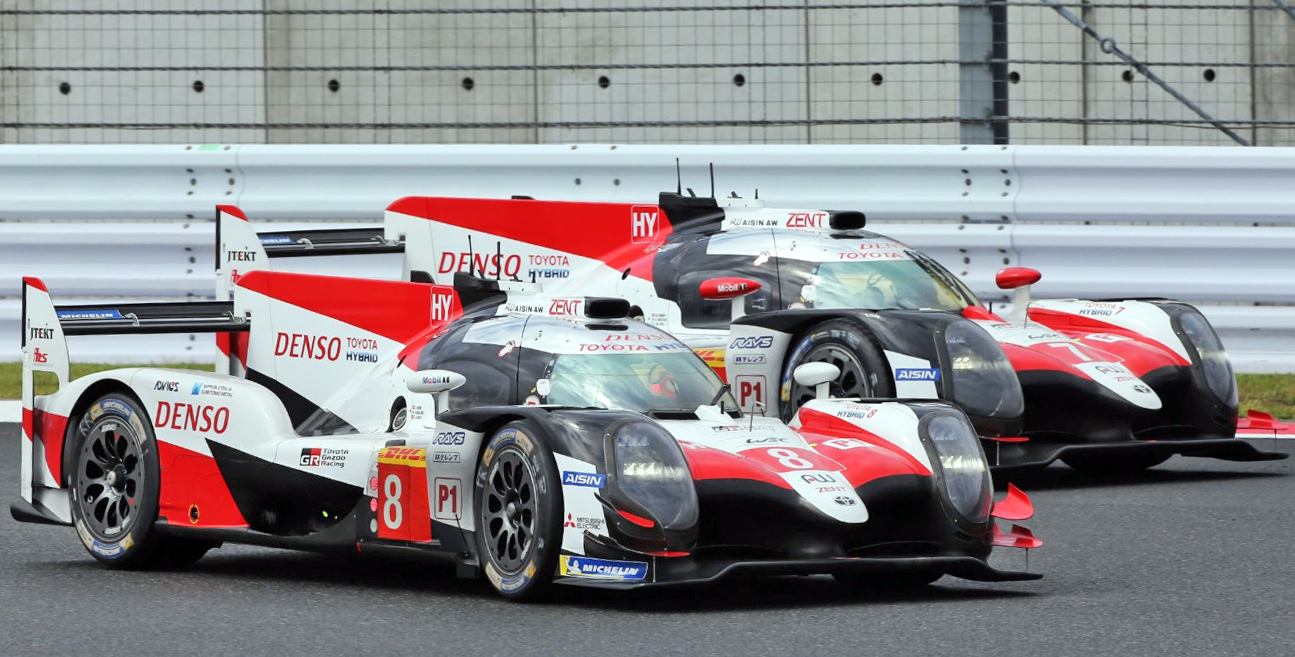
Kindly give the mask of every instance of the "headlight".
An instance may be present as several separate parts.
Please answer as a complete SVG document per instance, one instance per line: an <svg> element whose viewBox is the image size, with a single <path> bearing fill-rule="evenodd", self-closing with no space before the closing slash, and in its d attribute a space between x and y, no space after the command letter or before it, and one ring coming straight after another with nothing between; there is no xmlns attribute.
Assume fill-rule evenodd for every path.
<svg viewBox="0 0 1295 657"><path fill-rule="evenodd" d="M974 523L982 523L987 520L992 499L992 486L988 465L978 437L966 417L950 412L943 411L930 413L922 419L919 430L925 437L933 452L932 457L937 469L936 476L941 482L949 501L962 517Z"/></svg>
<svg viewBox="0 0 1295 657"><path fill-rule="evenodd" d="M664 529L685 528L695 524L698 514L698 503L690 471L680 446L674 438L652 422L630 421L613 429L610 436L615 484L623 498L616 500L617 506L632 513L645 512L645 517L655 521Z"/></svg>
<svg viewBox="0 0 1295 657"><path fill-rule="evenodd" d="M1206 319L1200 313L1193 310L1188 310L1178 314L1177 318L1179 326L1188 343L1197 353L1203 369L1208 387L1219 399L1233 406L1237 405L1238 399L1234 373L1230 364L1230 360L1219 339Z"/></svg>
<svg viewBox="0 0 1295 657"><path fill-rule="evenodd" d="M1024 411L1023 394L1016 374L1002 349L988 333L969 321L956 321L947 325L944 331L944 338L949 356L952 382L952 398L970 414L985 417L1019 417Z"/></svg>

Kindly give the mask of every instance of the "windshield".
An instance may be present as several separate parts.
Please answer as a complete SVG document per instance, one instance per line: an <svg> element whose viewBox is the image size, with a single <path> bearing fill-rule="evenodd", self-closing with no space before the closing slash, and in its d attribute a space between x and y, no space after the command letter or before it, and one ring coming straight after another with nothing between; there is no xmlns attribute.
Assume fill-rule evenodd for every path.
<svg viewBox="0 0 1295 657"><path fill-rule="evenodd" d="M550 404L629 410L646 413L654 411L695 411L697 407L712 403L723 384L715 373L693 352L672 353L575 355L557 355L548 375L550 391L546 401ZM727 410L737 409L737 403L727 390L719 400Z"/></svg>
<svg viewBox="0 0 1295 657"><path fill-rule="evenodd" d="M822 262L813 272L801 292L801 301L811 308L930 309L960 311L969 305L968 292L950 273L940 268L938 264L917 259L893 259L881 261Z"/></svg>

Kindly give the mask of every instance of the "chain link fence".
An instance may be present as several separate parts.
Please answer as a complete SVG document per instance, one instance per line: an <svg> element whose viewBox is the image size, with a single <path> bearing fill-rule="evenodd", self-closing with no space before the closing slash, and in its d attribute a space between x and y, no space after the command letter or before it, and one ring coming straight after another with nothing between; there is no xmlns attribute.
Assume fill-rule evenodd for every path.
<svg viewBox="0 0 1295 657"><path fill-rule="evenodd" d="M1040 0L787 1L782 3L588 0L446 0L434 3L393 0L191 0L180 4L159 0L0 0L0 140L6 143L921 143L1287 145L1295 141L1295 13L1283 0L1197 2Z"/></svg>

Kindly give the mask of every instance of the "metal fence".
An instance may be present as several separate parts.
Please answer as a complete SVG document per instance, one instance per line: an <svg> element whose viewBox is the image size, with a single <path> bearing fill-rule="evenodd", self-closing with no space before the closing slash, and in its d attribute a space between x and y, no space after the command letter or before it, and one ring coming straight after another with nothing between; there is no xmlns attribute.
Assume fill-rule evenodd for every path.
<svg viewBox="0 0 1295 657"><path fill-rule="evenodd" d="M41 276L59 301L110 296L153 299L208 298L214 293L213 218L216 203L237 203L253 220L375 222L389 203L406 194L502 197L521 193L543 199L649 202L675 185L674 157L681 157L683 186L710 193L708 163L714 162L717 194L758 195L774 207L823 207L864 210L870 227L920 248L940 260L987 301L1003 302L1007 294L994 286L995 271L1014 264L1039 268L1044 277L1034 288L1038 298L1169 297L1200 304L1242 371L1295 371L1295 186L1295 149L978 146L666 146L585 145L534 146L4 146L0 147L0 352L0 361L18 358L19 276ZM80 337L69 346L81 361L207 360L214 349L210 336ZM400 258L350 257L285 259L282 265L341 275L399 278Z"/></svg>
<svg viewBox="0 0 1295 657"><path fill-rule="evenodd" d="M1295 14L1285 0L875 0L848 2L801 0L756 4L739 0L457 0L432 3L396 0L194 0L180 4L161 0L0 0L0 141L15 143L922 143L1282 145L1295 143Z"/></svg>

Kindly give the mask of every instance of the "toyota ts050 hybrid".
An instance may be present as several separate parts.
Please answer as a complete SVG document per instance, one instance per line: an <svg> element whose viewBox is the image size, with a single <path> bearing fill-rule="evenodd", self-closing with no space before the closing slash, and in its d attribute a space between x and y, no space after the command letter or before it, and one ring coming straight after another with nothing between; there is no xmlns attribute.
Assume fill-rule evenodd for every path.
<svg viewBox="0 0 1295 657"><path fill-rule="evenodd" d="M658 328L627 318L629 303L620 299L542 294L532 286L461 276L456 287L269 271L267 257L291 253L303 235L259 238L235 207L218 212L221 300L199 303L55 306L40 280L24 279L22 497L11 509L18 519L71 525L95 560L118 567L184 565L225 541L312 550L421 552L451 557L461 575L481 575L506 598L530 598L553 582L615 588L712 581L733 573L827 573L861 586L922 585L945 575L985 581L1035 579L1038 574L999 570L986 561L993 546L1032 548L1041 544L1027 529L994 520L1021 520L1033 514L1028 499L1014 487L995 505L984 450L959 407L937 400L869 401L829 398L827 382L838 375L831 364L806 364L796 379L818 390L789 422L742 413L722 380L690 348ZM215 331L228 355L227 374L154 368L117 369L68 381L67 334ZM357 243L350 232L310 232L309 251L317 254L379 252L392 245ZM39 371L58 377L58 392L34 398L32 380Z"/></svg>
<svg viewBox="0 0 1295 657"><path fill-rule="evenodd" d="M1237 460L1282 459L1235 438L1238 396L1229 359L1207 320L1192 305L1166 300L1029 300L1029 287L1040 274L1017 266L999 272L999 287L1016 290L1014 309L1006 318L989 311L961 281L928 256L893 239L866 231L862 212L766 209L759 200L698 198L666 193L653 205L409 197L395 202L386 212L386 237L406 240L406 267L412 277L443 282L460 270L541 282L550 291L613 295L629 300L648 323L664 328L695 349L726 376L744 413L767 412L788 422L814 394L793 375L804 363L827 362L840 369L832 390L841 397L941 398L957 403L974 421L995 466L1043 466L1059 458L1074 467L1103 471L1141 470L1177 454Z"/></svg>

